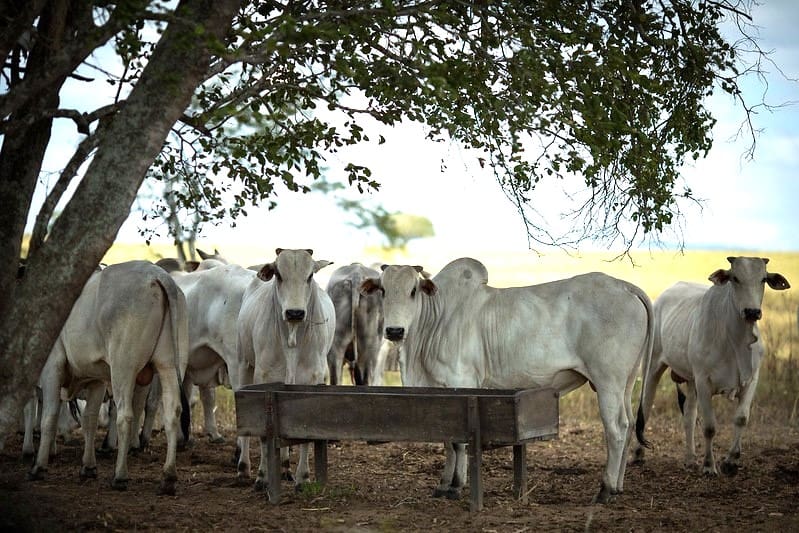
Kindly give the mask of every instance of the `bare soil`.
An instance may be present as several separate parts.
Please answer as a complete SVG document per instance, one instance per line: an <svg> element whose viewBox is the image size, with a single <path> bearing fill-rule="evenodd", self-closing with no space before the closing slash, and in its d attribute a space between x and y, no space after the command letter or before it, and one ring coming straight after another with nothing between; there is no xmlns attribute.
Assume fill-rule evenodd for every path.
<svg viewBox="0 0 799 533"><path fill-rule="evenodd" d="M485 452L483 471L485 488L484 511L469 513L468 491L460 501L431 498L444 458L441 444L428 443L393 443L372 446L362 442L341 442L329 447L329 481L326 487L316 485L301 493L294 493L290 482L284 482L282 503L270 506L264 494L235 482L233 432L227 432L228 443L214 446L198 434L193 447L178 454L179 480L177 497L156 496L165 447L163 435L156 435L151 449L131 457L129 490L119 493L109 487L114 457L98 457L99 479L81 483L78 477L82 444L79 439L61 446L44 481L26 481L27 465L21 461L21 436L9 443L0 457L0 529L17 531L218 530L255 531L573 531L799 531L799 435L795 427L762 423L750 428L745 436L742 467L735 477L708 478L682 467L682 435L675 420L659 420L647 433L655 446L644 465L628 467L624 493L608 506L589 503L597 491L606 452L600 424L561 419L560 439L527 445L529 503L523 504L512 497L512 456L510 448ZM717 441L719 459L730 442L729 431L722 428Z"/></svg>

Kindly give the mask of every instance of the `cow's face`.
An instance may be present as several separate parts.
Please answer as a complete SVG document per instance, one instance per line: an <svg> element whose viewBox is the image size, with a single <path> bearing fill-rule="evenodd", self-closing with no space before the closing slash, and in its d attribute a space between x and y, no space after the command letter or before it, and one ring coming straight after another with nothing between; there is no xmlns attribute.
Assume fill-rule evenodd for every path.
<svg viewBox="0 0 799 533"><path fill-rule="evenodd" d="M332 263L323 260L314 261L312 257L312 250L286 250L278 248L276 252L277 256L275 261L266 265L259 271L258 276L261 280L268 281L274 279L275 290L282 318L291 323L298 323L305 320L309 312L309 303L313 294L313 276L317 271Z"/></svg>
<svg viewBox="0 0 799 533"><path fill-rule="evenodd" d="M361 287L362 294L369 294L379 290L383 296L383 334L386 339L397 342L404 340L413 321L419 312L422 298L435 293L436 287L432 280L419 278L423 267L415 266L390 266L384 265L380 280L370 279L365 280Z"/></svg>
<svg viewBox="0 0 799 533"><path fill-rule="evenodd" d="M716 285L728 284L732 293L733 302L741 318L752 324L762 317L761 305L764 293L765 284L776 290L783 290L790 287L788 282L780 273L767 273L766 266L769 260L765 258L747 257L728 257L731 267L727 270L720 269L711 274L709 278Z"/></svg>

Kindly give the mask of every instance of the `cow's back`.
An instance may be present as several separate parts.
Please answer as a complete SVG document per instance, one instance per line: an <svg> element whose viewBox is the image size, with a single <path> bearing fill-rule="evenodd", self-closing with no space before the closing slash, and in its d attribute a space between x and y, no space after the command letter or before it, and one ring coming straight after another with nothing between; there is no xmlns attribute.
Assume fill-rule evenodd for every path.
<svg viewBox="0 0 799 533"><path fill-rule="evenodd" d="M553 386L565 392L596 376L608 358L624 359L626 364L634 365L647 348L649 298L638 288L628 283L600 273L587 274L564 280L524 287L494 288L486 284L485 270L479 262L459 260L448 272L444 283L439 284L439 275L435 279L442 294L434 324L426 324L423 345L412 348L416 353L426 353L426 371L431 385L515 387ZM475 379L471 384L454 381L460 375Z"/></svg>

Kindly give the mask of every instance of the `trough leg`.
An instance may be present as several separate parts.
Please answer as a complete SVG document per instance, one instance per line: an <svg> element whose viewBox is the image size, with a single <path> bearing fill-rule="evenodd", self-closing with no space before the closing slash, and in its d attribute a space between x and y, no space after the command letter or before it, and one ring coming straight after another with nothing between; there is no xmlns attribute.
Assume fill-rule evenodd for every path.
<svg viewBox="0 0 799 533"><path fill-rule="evenodd" d="M482 453L478 401L476 397L469 397L468 402L468 422L470 438L469 445L469 449L468 476L470 480L470 511L474 512L482 510L483 506L483 496L481 472Z"/></svg>
<svg viewBox="0 0 799 533"><path fill-rule="evenodd" d="M513 445L513 457L514 479L513 491L515 499L520 499L524 504L528 503L527 486L527 479L526 448L525 444Z"/></svg>
<svg viewBox="0 0 799 533"><path fill-rule="evenodd" d="M280 473L280 445L278 437L264 438L266 451L267 473L267 491L270 504L277 505L280 501L281 482Z"/></svg>
<svg viewBox="0 0 799 533"><path fill-rule="evenodd" d="M316 482L324 486L327 482L327 440L316 440L314 443L314 470Z"/></svg>

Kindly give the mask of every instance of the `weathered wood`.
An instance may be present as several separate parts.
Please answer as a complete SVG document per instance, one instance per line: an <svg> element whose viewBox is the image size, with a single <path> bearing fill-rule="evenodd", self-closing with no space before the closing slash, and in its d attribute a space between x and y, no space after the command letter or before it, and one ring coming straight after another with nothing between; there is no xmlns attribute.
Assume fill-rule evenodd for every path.
<svg viewBox="0 0 799 533"><path fill-rule="evenodd" d="M468 472L470 487L470 511L474 512L482 510L483 504L482 469L481 422L478 397L470 396L467 398L468 406L468 411L467 424L469 436L468 449Z"/></svg>
<svg viewBox="0 0 799 533"><path fill-rule="evenodd" d="M278 504L280 496L279 469L279 447L298 442L313 442L316 480L323 485L327 480L327 440L458 442L468 444L468 474L470 478L470 509L475 512L483 508L482 450L513 445L514 459L514 496L527 500L525 442L555 438L558 432L558 393L551 389L497 389L401 387L318 386L269 383L245 387L235 392L238 435L267 438L269 501Z"/></svg>
<svg viewBox="0 0 799 533"><path fill-rule="evenodd" d="M527 486L527 474L526 445L524 444L513 445L513 458L514 480L513 487L514 497L521 500L525 505L528 501Z"/></svg>

